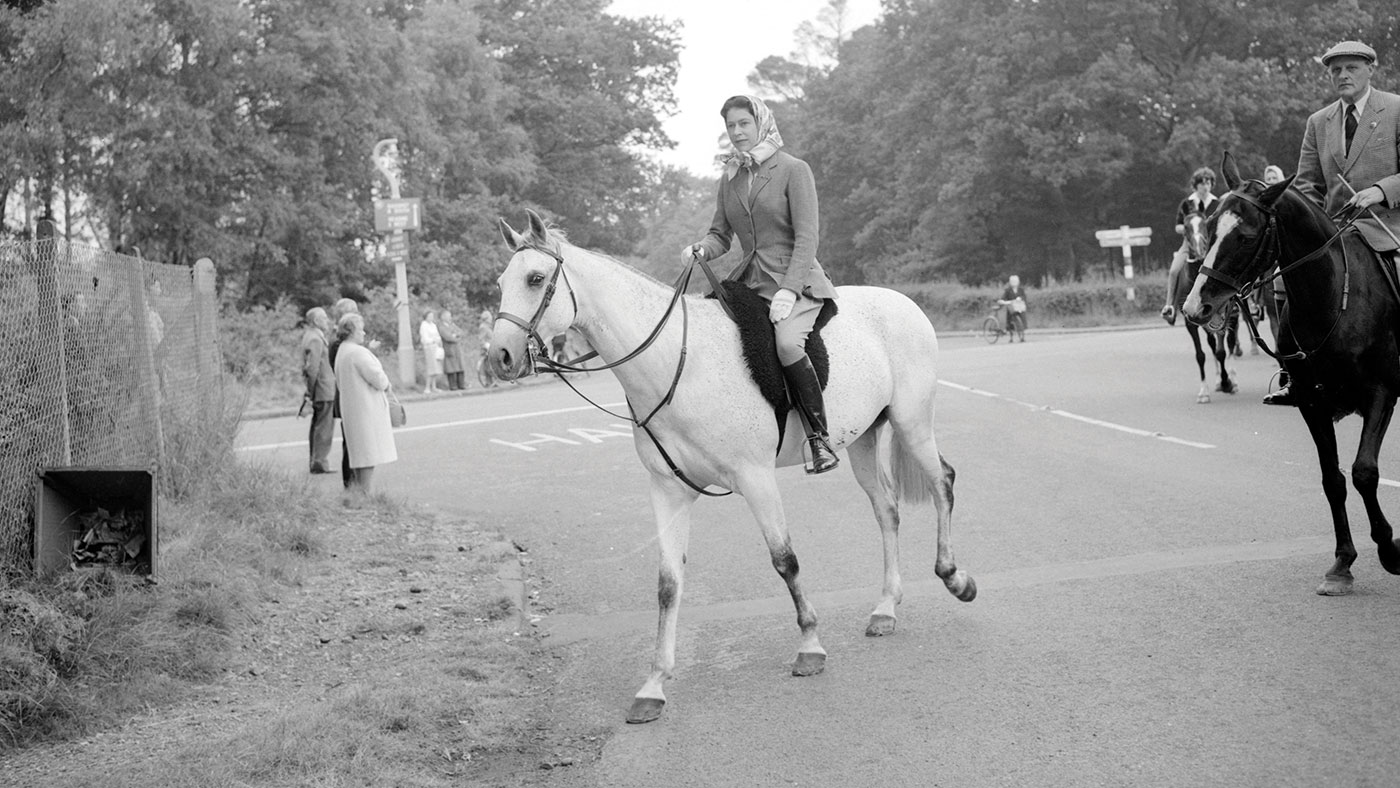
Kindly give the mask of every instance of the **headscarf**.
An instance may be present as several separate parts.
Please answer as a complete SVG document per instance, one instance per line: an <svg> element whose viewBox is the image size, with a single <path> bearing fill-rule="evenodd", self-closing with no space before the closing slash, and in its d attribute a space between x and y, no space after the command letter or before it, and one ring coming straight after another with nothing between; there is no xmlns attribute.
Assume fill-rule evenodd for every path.
<svg viewBox="0 0 1400 788"><path fill-rule="evenodd" d="M761 99L748 95L742 96L751 104L760 139L748 152L742 152L732 146L730 154L717 156L717 161L724 165L726 178L731 179L736 175L740 167L753 169L773 155L784 144L771 111Z"/></svg>

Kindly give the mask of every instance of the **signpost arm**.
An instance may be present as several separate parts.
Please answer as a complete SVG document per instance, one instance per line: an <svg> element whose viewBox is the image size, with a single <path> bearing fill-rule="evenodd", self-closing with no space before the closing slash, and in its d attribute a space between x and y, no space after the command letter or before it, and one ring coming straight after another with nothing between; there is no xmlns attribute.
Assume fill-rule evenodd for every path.
<svg viewBox="0 0 1400 788"><path fill-rule="evenodd" d="M416 385L415 364L409 306L409 298L405 256L400 256L395 263L396 295L396 308L398 321L398 365L400 386L410 390ZM400 199L400 184L397 169L397 139L390 138L379 141L374 147L373 158L376 167L389 183L391 199ZM404 230L392 230L396 243L403 240Z"/></svg>

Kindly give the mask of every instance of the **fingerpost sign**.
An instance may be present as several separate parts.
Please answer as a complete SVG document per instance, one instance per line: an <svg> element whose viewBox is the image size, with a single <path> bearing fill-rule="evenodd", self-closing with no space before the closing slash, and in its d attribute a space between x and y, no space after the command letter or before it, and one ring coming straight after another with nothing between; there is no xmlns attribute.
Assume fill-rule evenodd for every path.
<svg viewBox="0 0 1400 788"><path fill-rule="evenodd" d="M1122 251L1125 278L1128 282L1126 297L1131 301L1135 301L1135 289L1132 284L1133 272L1131 250L1132 246L1146 246L1150 244L1152 229L1148 227L1131 227L1127 225L1121 225L1118 229L1100 230L1095 233L1101 247L1121 247Z"/></svg>

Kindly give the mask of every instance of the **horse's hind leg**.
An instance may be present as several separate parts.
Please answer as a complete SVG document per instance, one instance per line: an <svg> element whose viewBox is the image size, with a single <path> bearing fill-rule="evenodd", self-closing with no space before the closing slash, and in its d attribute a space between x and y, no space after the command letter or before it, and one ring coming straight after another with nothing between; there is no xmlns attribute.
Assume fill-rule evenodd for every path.
<svg viewBox="0 0 1400 788"><path fill-rule="evenodd" d="M871 502L882 536L884 564L883 586L880 601L871 615L865 634L869 636L881 636L893 634L896 620L896 608L902 600L902 589L899 568L899 546L898 541L899 513L894 491L881 477L878 453L881 432L885 433L884 440L890 440L890 427L885 423L868 430L848 447L848 457L857 480Z"/></svg>
<svg viewBox="0 0 1400 788"><path fill-rule="evenodd" d="M976 584L967 573L957 568L951 548L954 471L938 451L932 424L933 407L931 401L909 411L902 407L892 409L890 419L895 431L890 450L891 476L896 482L896 500L909 502L932 499L937 517L937 551L935 571L950 592L961 601L970 602L976 597Z"/></svg>
<svg viewBox="0 0 1400 788"><path fill-rule="evenodd" d="M664 682L671 677L675 664L676 632L690 527L690 513L697 494L673 478L653 475L650 494L657 526L660 563L658 578L658 629L652 671L635 697L627 718L627 723L645 723L659 718L665 703Z"/></svg>
<svg viewBox="0 0 1400 788"><path fill-rule="evenodd" d="M781 500L772 467L755 469L745 474L738 480L737 491L742 494L759 525L768 547L773 566L787 586L796 609L800 638L797 656L792 666L792 676L809 676L822 673L827 653L818 640L817 617L799 582L799 564L792 547Z"/></svg>
<svg viewBox="0 0 1400 788"><path fill-rule="evenodd" d="M1338 465L1337 443L1330 409L1324 406L1306 405L1299 407L1315 445L1322 474L1322 484L1333 522L1336 544L1334 565L1327 572L1323 582L1317 589L1317 593L1323 595L1346 595L1352 592L1353 577L1350 568L1358 555L1352 540L1346 508L1346 480Z"/></svg>
<svg viewBox="0 0 1400 788"><path fill-rule="evenodd" d="M1400 574L1400 544L1394 540L1392 528L1380 507L1377 495L1379 481L1378 456L1394 407L1394 400L1384 394L1385 399L1372 403L1365 416L1357 455L1352 466L1352 482L1363 500L1371 527L1371 536L1378 548L1378 557L1384 569L1393 574Z"/></svg>

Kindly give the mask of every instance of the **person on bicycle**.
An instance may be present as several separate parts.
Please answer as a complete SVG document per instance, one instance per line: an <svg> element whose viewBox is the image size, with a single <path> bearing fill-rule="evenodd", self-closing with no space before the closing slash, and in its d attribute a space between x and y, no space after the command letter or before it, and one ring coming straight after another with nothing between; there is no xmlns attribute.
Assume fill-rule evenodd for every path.
<svg viewBox="0 0 1400 788"><path fill-rule="evenodd" d="M1009 342L1014 342L1017 337L1024 343L1025 339L1026 315L1027 303L1024 289L1021 285L1019 276L1012 274L997 303L1006 308L1007 312L1007 319L1006 323Z"/></svg>
<svg viewBox="0 0 1400 788"><path fill-rule="evenodd" d="M1179 292L1178 280L1188 263L1189 247L1187 238L1186 219L1192 212L1208 216L1218 198L1212 192L1215 181L1214 171L1208 167L1201 167L1194 171L1191 180L1192 192L1179 204L1175 227L1176 232L1183 236L1181 245L1173 256L1167 278L1167 300L1161 311L1162 318L1170 325L1175 325L1180 300L1184 300L1185 294ZM1198 264L1200 260L1189 260Z"/></svg>

